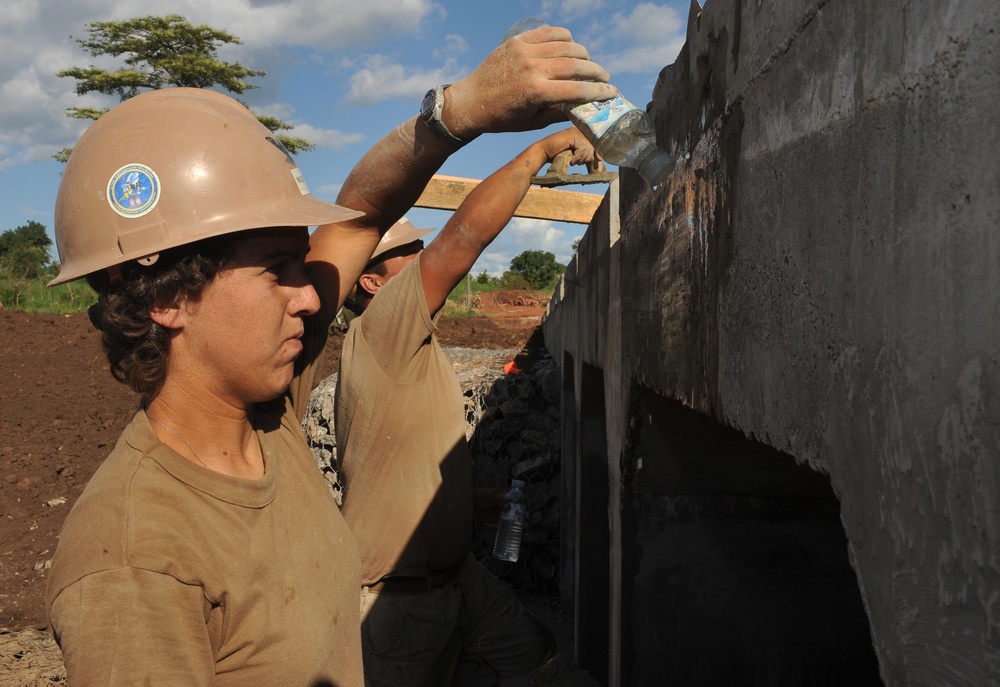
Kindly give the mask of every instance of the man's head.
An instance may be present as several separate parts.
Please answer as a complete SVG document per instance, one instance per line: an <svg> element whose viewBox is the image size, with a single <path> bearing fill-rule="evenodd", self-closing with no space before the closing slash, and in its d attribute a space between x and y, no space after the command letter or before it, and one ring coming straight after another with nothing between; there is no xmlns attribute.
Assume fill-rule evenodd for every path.
<svg viewBox="0 0 1000 687"><path fill-rule="evenodd" d="M435 228L416 228L406 218L402 218L387 231L380 241L345 305L356 314L361 314L381 287L404 268L424 247L422 238Z"/></svg>

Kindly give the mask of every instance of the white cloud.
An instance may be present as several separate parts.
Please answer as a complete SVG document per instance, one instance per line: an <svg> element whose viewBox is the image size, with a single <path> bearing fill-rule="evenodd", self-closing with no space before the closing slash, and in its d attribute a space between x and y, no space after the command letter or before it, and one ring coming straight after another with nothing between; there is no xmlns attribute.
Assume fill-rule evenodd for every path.
<svg viewBox="0 0 1000 687"><path fill-rule="evenodd" d="M365 46L392 35L403 35L415 29L436 8L431 0L328 0L324 2L297 0L175 0L159 3L152 9L148 4L129 0L117 3L107 0L104 4L114 7L116 11L95 12L100 19L142 16L148 14L179 14L196 24L207 24L224 29L240 37L246 45L269 47L293 44L323 49L336 49Z"/></svg>
<svg viewBox="0 0 1000 687"><path fill-rule="evenodd" d="M592 55L612 76L613 83L615 74L626 73L658 72L664 67L674 62L686 39L686 22L678 11L669 6L642 3L635 6L630 14L616 13L609 22L604 22L594 31L595 40L586 43Z"/></svg>
<svg viewBox="0 0 1000 687"><path fill-rule="evenodd" d="M553 253L557 261L565 265L573 257L572 242L586 231L583 225L558 225L550 221L524 218L513 218L500 235L480 257L473 269L474 275L485 271L494 276L499 276L509 269L512 259L526 250L539 250Z"/></svg>
<svg viewBox="0 0 1000 687"><path fill-rule="evenodd" d="M294 128L281 132L290 136L301 137L312 143L319 149L337 150L346 146L364 141L366 135L359 133L346 133L336 130L319 128L307 123L300 122L296 120L294 108L286 103L276 102L256 104L251 108L256 114L275 117L293 126Z"/></svg>
<svg viewBox="0 0 1000 687"><path fill-rule="evenodd" d="M603 8L607 3L603 0L543 0L541 5L542 9L542 14L546 16L555 15L565 21L572 20L590 14Z"/></svg>
<svg viewBox="0 0 1000 687"><path fill-rule="evenodd" d="M498 277L502 275L509 267L513 256L502 252L492 251L487 251L480 255L472 271L473 276L476 276L484 271L493 276Z"/></svg>
<svg viewBox="0 0 1000 687"><path fill-rule="evenodd" d="M97 104L96 98L77 98L71 91L61 93L52 88L51 83L55 78L51 73L40 72L31 65L10 73L6 81L0 83L0 141L6 149L2 166L7 167L20 162L43 161L48 159L58 150L72 144L91 122L67 118L64 113L67 107Z"/></svg>
<svg viewBox="0 0 1000 687"><path fill-rule="evenodd" d="M449 34L445 39L443 47L434 50L433 55L435 59L441 59L463 54L469 51L469 43L461 36L453 34Z"/></svg>
<svg viewBox="0 0 1000 687"><path fill-rule="evenodd" d="M352 75L347 100L353 104L368 105L392 98L421 98L427 90L428 84L453 83L467 74L469 70L457 64L456 60L448 59L442 67L426 70L413 70L382 55L372 55L367 58L365 66Z"/></svg>
<svg viewBox="0 0 1000 687"><path fill-rule="evenodd" d="M358 133L345 133L335 130L318 128L308 124L297 124L288 133L292 136L301 137L312 143L319 149L336 150L365 140L365 135Z"/></svg>
<svg viewBox="0 0 1000 687"><path fill-rule="evenodd" d="M308 3L297 0L250 7L244 2L214 0L210 3L183 3L194 6L183 15L193 21L198 17L198 21L225 28L240 37L247 44L263 47L286 45L290 42L320 48L340 48L366 45L385 35L399 35L416 26L430 8L430 4L421 0L400 0L398 8L394 2L383 0L371 0L361 3L344 0Z"/></svg>
<svg viewBox="0 0 1000 687"><path fill-rule="evenodd" d="M292 117L294 110L290 104L278 102L271 102L269 103L254 103L250 108L255 114L274 117L283 120L288 120Z"/></svg>
<svg viewBox="0 0 1000 687"><path fill-rule="evenodd" d="M342 188L343 184L326 184L313 189L313 193L318 197L336 199Z"/></svg>
<svg viewBox="0 0 1000 687"><path fill-rule="evenodd" d="M574 32L574 39L586 46L593 59L602 65L612 76L612 83L616 74L652 72L658 74L661 69L674 61L685 41L686 20L674 7L645 2L634 5L627 12L616 12L610 18L602 13L600 17L594 16L585 30ZM555 24L580 20L622 3L611 3L599 0L544 0L541 4L540 18Z"/></svg>
<svg viewBox="0 0 1000 687"><path fill-rule="evenodd" d="M560 247L566 232L556 227L552 221L523 218L513 218L509 224L504 230L506 237L519 245L528 245L532 246L523 250L541 250L555 253Z"/></svg>
<svg viewBox="0 0 1000 687"><path fill-rule="evenodd" d="M363 48L389 36L404 35L417 30L424 19L437 9L432 0L367 0L362 3L345 0L336 0L320 3L297 0L167 0L154 6L134 0L90 0L86 2L58 3L47 0L0 0L0 100L0 169L25 161L48 159L57 149L72 145L90 122L66 118L65 108L93 105L101 107L115 105L116 99L92 95L82 98L75 95L73 79L55 77L57 70L94 63L102 67L121 62L96 59L85 53L74 40L87 37L86 24L92 22L152 15L180 14L193 24L208 24L239 36L245 43L219 52L221 57L255 68L254 54L279 46L313 47L322 49ZM356 135L316 129L313 133L320 146L334 148L357 140Z"/></svg>

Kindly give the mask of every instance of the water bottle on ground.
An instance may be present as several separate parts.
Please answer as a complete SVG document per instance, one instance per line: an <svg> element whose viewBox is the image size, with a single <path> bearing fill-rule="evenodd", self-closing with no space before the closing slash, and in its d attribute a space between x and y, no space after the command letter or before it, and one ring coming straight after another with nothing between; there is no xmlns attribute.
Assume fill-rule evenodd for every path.
<svg viewBox="0 0 1000 687"><path fill-rule="evenodd" d="M506 496L511 507L501 513L493 554L495 558L505 561L516 562L518 559L525 518L526 509L524 489L524 482L520 480L512 480L511 487Z"/></svg>
<svg viewBox="0 0 1000 687"><path fill-rule="evenodd" d="M635 169L651 188L657 187L675 166L675 161L657 146L652 123L646 112L635 106L620 94L609 100L575 104L571 106L563 106L563 110L578 129L586 136L602 159L611 164ZM534 17L521 20L512 26L502 38L501 43L516 35L548 24Z"/></svg>

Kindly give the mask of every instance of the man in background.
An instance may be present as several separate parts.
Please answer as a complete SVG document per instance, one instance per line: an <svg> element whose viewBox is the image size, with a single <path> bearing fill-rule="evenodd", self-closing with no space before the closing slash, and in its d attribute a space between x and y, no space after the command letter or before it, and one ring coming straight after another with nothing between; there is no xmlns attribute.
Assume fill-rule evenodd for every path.
<svg viewBox="0 0 1000 687"><path fill-rule="evenodd" d="M473 516L481 513L496 516L504 505L502 490L473 491L470 458L465 432L464 397L451 365L437 339L435 321L446 299L510 219L529 188L531 177L562 151L572 151L572 164L594 163L596 156L591 144L573 127L539 140L476 187L426 250L421 238L429 232L400 221L386 233L357 282L354 295L346 305L357 313L344 341L336 401L336 432L341 476L345 485L343 512L362 554L362 640L366 685L528 685L535 670L554 653L554 640L548 629L526 611L509 588L488 572L469 552Z"/></svg>

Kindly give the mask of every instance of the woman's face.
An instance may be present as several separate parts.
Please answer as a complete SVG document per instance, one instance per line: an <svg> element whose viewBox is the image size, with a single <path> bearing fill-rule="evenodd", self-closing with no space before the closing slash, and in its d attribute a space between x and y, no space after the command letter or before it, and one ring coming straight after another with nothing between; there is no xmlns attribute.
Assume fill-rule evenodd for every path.
<svg viewBox="0 0 1000 687"><path fill-rule="evenodd" d="M180 304L179 327L171 342L170 377L197 392L198 387L236 407L246 408L255 403L274 399L287 388L293 376L293 364L303 349L304 318L317 312L320 306L319 298L306 272L304 260L308 247L307 229L282 228L248 231L238 237L231 266L221 271L203 290L199 297Z"/></svg>

